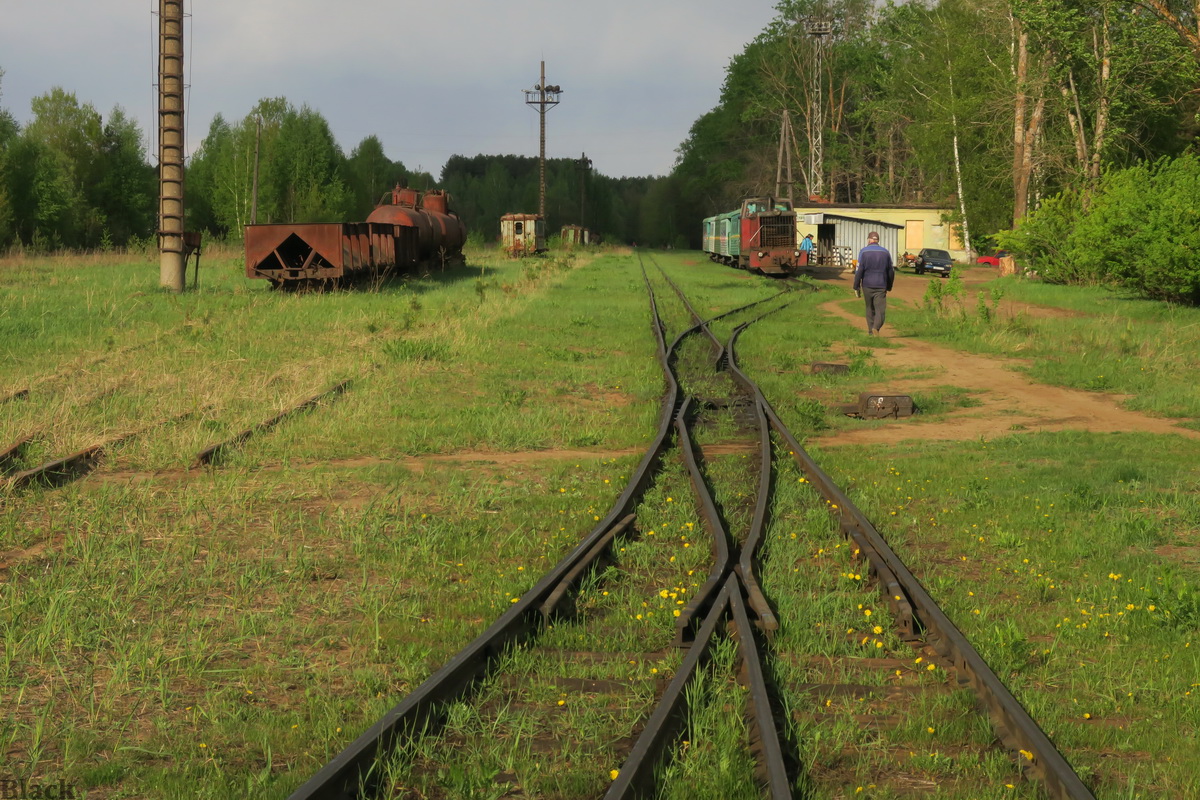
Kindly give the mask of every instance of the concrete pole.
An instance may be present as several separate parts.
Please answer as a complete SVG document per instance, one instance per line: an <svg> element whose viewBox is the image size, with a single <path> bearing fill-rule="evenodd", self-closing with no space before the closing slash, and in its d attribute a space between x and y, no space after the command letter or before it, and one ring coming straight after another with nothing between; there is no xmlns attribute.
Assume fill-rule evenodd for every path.
<svg viewBox="0 0 1200 800"><path fill-rule="evenodd" d="M546 216L545 201L546 188L545 175L546 113L546 89L545 64L543 59L540 69L540 96L539 105L540 127L539 183L539 214L542 218L544 225Z"/></svg>
<svg viewBox="0 0 1200 800"><path fill-rule="evenodd" d="M159 120L160 203L159 218L160 286L179 293L185 289L185 269L183 236L184 196L183 15L183 0L159 0L160 29L159 52Z"/></svg>

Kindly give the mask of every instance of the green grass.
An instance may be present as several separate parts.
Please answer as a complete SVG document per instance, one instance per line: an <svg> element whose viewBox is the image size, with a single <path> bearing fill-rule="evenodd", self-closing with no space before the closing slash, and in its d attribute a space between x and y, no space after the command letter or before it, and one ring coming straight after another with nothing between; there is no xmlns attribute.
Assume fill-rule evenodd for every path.
<svg viewBox="0 0 1200 800"><path fill-rule="evenodd" d="M927 293L923 309L897 308L890 318L901 331L947 343L974 352L1030 359L1025 371L1035 381L1079 389L1132 396L1125 400L1126 407L1159 416L1194 420L1200 417L1200 400L1195 392L1181 389L1200 383L1200 354L1194 346L1200 326L1200 309L1132 298L1099 287L1063 287L1013 277L993 280L981 289L968 289L952 279L930 285L942 289L941 305ZM1005 299L1057 311L1053 312L1002 314L997 303Z"/></svg>
<svg viewBox="0 0 1200 800"><path fill-rule="evenodd" d="M57 490L5 491L0 508L0 689L0 771L47 782L63 778L104 797L284 797L486 626L604 516L655 430L662 386L637 257L615 251L522 263L471 252L467 266L353 292L285 295L243 279L235 254L206 254L200 292L176 298L159 292L152 262L50 260L0 265L1 392L31 385L31 396L0 406L0 447L27 433L41 433L21 467L127 433L95 475ZM814 454L857 501L1104 799L1196 796L1198 549L1200 459L1182 438L1062 432L970 441L834 448ZM939 783L938 797L1036 797L961 692L947 691L943 669L896 638L882 604L815 493L784 463L766 545L763 585L782 619L770 665L784 685L837 682L913 688L903 725L877 700L785 690L789 743L810 797L901 795L890 774ZM583 668L559 653L581 648L579 624L558 624L544 636L549 649L510 656L529 683L516 704L500 704L504 685L485 686L483 707L454 707L447 733L392 767L398 780L455 796L495 796L511 789L510 772L531 796L595 797L609 778L598 756L633 729L654 686L675 671L674 612L707 573L708 551L681 464L671 458L611 569L586 586L578 607L611 635L613 660ZM1082 291L1007 282L1007 296L1082 313L979 323L973 302L967 322L895 308L897 328L967 349L1032 355L1034 375L1070 385L1106 374L1132 407L1192 414L1196 345L1191 311ZM799 437L863 425L829 410L888 378L856 328L819 311L831 292L791 291L792 305L743 333L740 361ZM672 769L683 787L723 786L732 797L755 786L743 752L742 696L725 646L695 697L691 737ZM701 312L711 314L777 293L781 286L677 252L656 256ZM219 469L187 469L196 452L348 377L352 388L233 450ZM742 457L725 456L710 465L720 501L739 523L749 482ZM539 734L574 742L570 769L552 766L530 744ZM945 414L979 398L945 386L920 399L927 413ZM691 324L674 295L650 272L672 335ZM626 683L623 699L571 689L585 677ZM718 418L697 436L703 446L733 439L737 426ZM810 361L849 362L848 375L808 375ZM452 766L466 742L480 767ZM684 354L691 367L704 366L703 341ZM743 316L716 325L722 339Z"/></svg>

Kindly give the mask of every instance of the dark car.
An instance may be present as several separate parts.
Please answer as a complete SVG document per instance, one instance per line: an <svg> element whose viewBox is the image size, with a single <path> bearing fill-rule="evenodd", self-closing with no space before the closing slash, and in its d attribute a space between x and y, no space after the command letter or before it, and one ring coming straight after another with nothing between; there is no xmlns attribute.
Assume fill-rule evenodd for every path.
<svg viewBox="0 0 1200 800"><path fill-rule="evenodd" d="M920 250L914 262L915 272L920 275L927 271L941 273L944 277L949 276L953 266L953 261L947 251L938 249L925 248Z"/></svg>

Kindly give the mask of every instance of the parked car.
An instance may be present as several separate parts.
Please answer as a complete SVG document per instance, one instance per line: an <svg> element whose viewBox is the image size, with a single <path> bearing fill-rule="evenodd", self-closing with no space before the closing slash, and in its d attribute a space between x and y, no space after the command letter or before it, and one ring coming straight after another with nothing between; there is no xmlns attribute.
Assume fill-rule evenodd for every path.
<svg viewBox="0 0 1200 800"><path fill-rule="evenodd" d="M922 274L927 271L941 273L943 277L949 276L953 266L953 261L947 251L938 249L925 248L920 250L914 262L914 266L916 274Z"/></svg>
<svg viewBox="0 0 1200 800"><path fill-rule="evenodd" d="M989 265L995 267L999 267L999 260L1009 254L1007 250L1001 250L992 255L987 255L978 257L975 263Z"/></svg>

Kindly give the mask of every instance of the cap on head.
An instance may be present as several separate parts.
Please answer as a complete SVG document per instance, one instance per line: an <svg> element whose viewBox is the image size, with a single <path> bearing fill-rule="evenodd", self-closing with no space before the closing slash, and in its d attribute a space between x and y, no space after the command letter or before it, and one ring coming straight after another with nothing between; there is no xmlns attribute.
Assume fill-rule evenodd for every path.
<svg viewBox="0 0 1200 800"><path fill-rule="evenodd" d="M879 241L879 236L878 232L874 231L870 231L867 235L867 240L870 241L875 241L875 242Z"/></svg>

